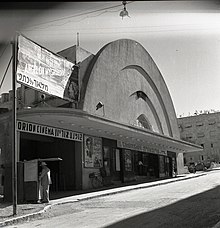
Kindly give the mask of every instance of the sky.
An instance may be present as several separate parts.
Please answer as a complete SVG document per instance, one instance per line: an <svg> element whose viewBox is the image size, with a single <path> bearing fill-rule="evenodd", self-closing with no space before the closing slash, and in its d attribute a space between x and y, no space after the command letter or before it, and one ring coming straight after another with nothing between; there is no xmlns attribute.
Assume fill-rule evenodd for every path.
<svg viewBox="0 0 220 228"><path fill-rule="evenodd" d="M213 111L220 111L220 7L220 1L127 1L126 8L130 16L122 19L119 15L123 8L122 1L89 1L87 2L32 2L7 4L0 3L0 84L11 56L11 45L8 43L11 41L14 31L18 31L37 43L55 53L76 44L77 34L79 32L79 41L81 47L95 54L106 44L115 40L125 38L134 40L140 43L149 53L158 67L166 83L173 101L177 117L184 116L193 115L196 111L201 112L206 110ZM11 66L0 89L0 94L7 92L12 88L11 83Z"/></svg>

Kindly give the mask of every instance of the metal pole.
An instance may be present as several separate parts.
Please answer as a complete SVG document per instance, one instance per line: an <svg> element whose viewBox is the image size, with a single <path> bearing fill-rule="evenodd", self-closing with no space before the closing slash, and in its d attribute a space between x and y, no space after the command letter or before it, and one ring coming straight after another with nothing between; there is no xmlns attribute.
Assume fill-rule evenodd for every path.
<svg viewBox="0 0 220 228"><path fill-rule="evenodd" d="M16 121L16 111L17 107L16 100L16 78L17 58L17 36L16 34L12 42L12 55L13 59L12 72L12 90L13 94L12 111L12 187L13 207L13 215L16 215L17 213L17 140Z"/></svg>

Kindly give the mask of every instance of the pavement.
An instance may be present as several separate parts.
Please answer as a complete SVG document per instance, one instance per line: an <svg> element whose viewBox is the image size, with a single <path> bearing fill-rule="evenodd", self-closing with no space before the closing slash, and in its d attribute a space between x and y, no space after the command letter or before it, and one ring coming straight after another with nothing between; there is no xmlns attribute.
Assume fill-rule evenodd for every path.
<svg viewBox="0 0 220 228"><path fill-rule="evenodd" d="M179 181L183 181L189 179L198 177L207 174L207 172L196 172L195 174L191 173L178 175L177 177L149 182L145 183L133 184L125 186L112 187L107 189L97 190L92 192L78 191L71 192L68 193L71 196L65 196L67 195L66 191L65 193L60 193L60 195L53 199L51 199L49 204L17 204L17 215L13 215L13 207L11 204L3 203L0 204L0 228L8 225L12 225L20 222L27 221L33 218L37 218L44 213L50 208L54 205L56 205L74 202L80 201L102 196L110 195L133 190L138 189L147 188L160 185L164 185L170 183ZM220 222L218 222L213 228L220 228Z"/></svg>

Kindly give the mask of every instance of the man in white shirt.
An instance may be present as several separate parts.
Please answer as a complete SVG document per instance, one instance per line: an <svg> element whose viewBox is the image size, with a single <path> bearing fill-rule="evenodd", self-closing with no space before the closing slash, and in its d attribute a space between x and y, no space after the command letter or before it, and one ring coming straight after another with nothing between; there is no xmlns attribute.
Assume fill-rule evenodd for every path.
<svg viewBox="0 0 220 228"><path fill-rule="evenodd" d="M49 188L51 183L52 185L50 173L50 169L48 168L46 163L44 162L41 163L42 169L42 171L39 177L40 191L40 195L41 199L40 202L43 203L49 203Z"/></svg>

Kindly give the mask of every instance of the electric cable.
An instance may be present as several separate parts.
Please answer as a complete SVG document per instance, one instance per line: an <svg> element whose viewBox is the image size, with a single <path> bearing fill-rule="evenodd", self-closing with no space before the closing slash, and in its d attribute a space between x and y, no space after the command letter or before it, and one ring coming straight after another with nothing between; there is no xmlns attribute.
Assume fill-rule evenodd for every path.
<svg viewBox="0 0 220 228"><path fill-rule="evenodd" d="M12 59L12 57L11 57L6 69L3 77L0 85L0 90L2 86L5 78L8 71L8 69L11 63Z"/></svg>
<svg viewBox="0 0 220 228"><path fill-rule="evenodd" d="M5 47L0 56L0 60L6 50L10 43L7 43L5 46Z"/></svg>
<svg viewBox="0 0 220 228"><path fill-rule="evenodd" d="M44 22L41 23L36 25L30 26L30 28L33 27L41 26L42 25L55 22L68 19L71 18L82 16L94 13L101 11L102 11L118 7L123 5L124 4L121 4L113 6L100 9L91 11L86 13L82 13L78 14L65 17L56 19L50 21ZM131 1L126 3L127 5L135 1Z"/></svg>

